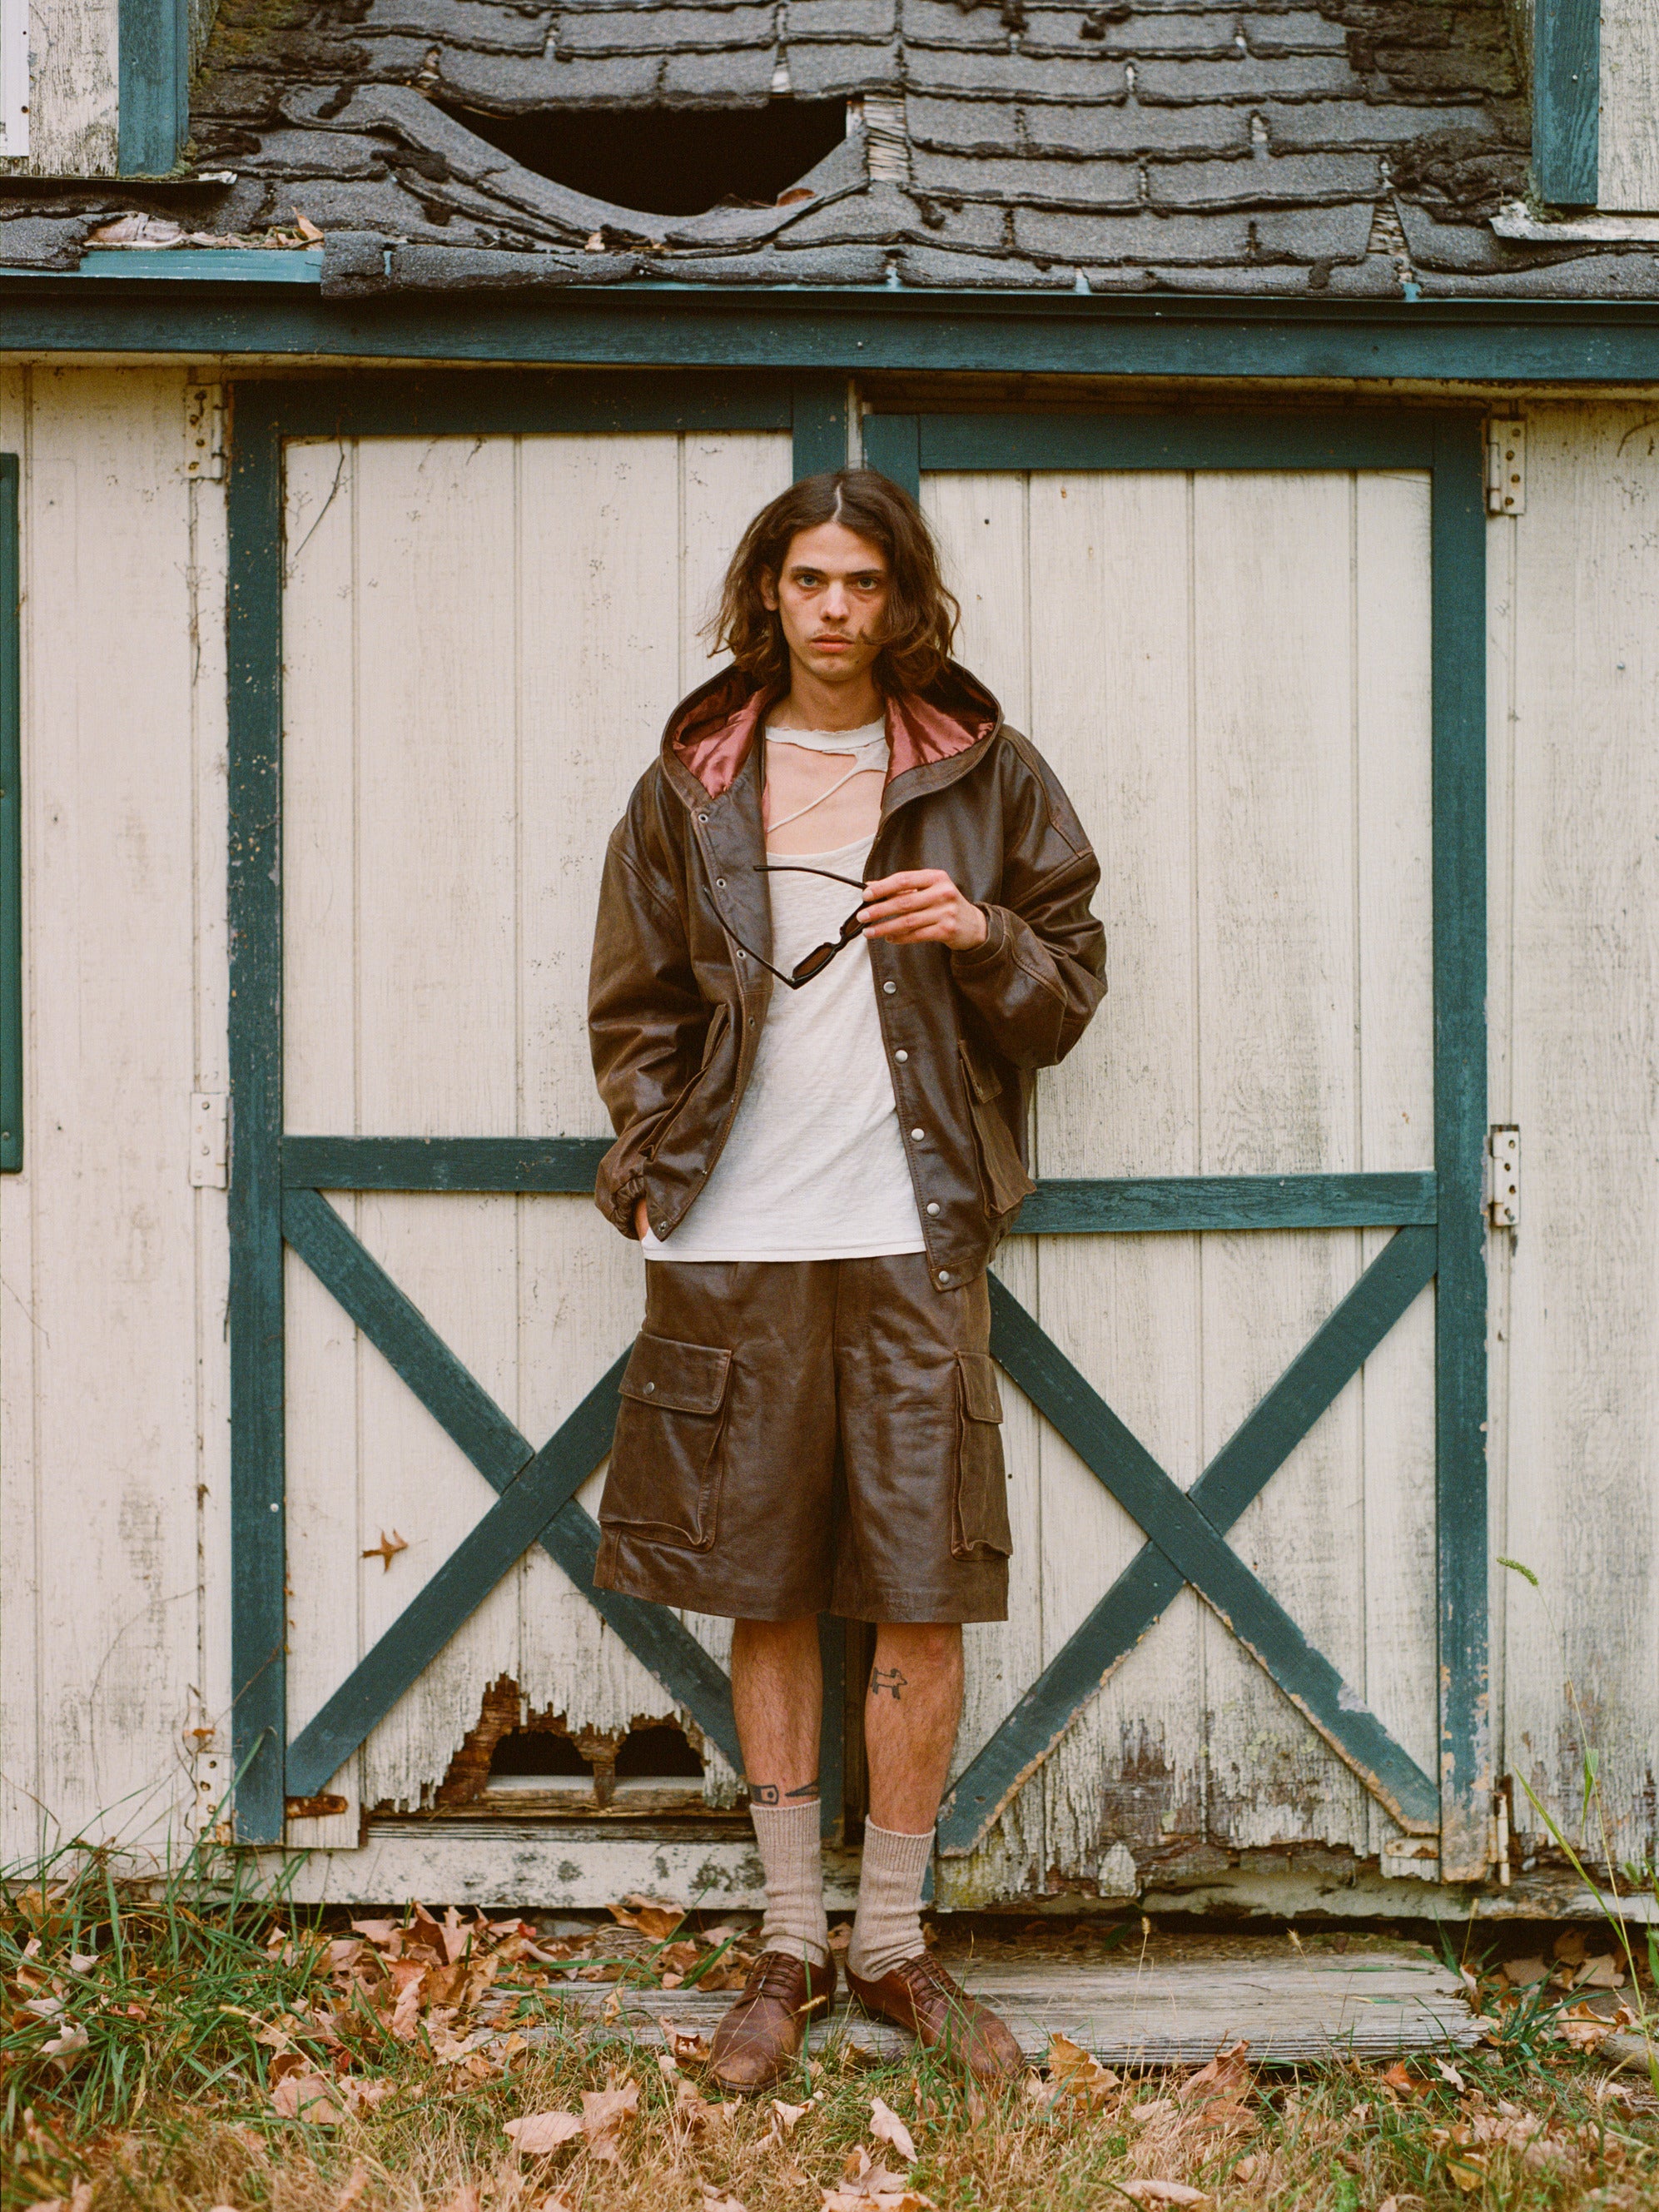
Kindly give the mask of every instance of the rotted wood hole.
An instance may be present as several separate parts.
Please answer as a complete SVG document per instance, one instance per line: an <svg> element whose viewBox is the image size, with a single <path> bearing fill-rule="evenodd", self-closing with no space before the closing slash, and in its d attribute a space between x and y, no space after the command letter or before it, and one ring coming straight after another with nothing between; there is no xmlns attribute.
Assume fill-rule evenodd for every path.
<svg viewBox="0 0 1659 2212"><path fill-rule="evenodd" d="M504 1673L483 1691L478 1721L469 1729L435 1792L432 1810L439 1815L522 1819L688 1814L707 1815L702 1731L677 1714L634 1716L627 1729L604 1730L573 1725L564 1711L531 1708L515 1679Z"/></svg>

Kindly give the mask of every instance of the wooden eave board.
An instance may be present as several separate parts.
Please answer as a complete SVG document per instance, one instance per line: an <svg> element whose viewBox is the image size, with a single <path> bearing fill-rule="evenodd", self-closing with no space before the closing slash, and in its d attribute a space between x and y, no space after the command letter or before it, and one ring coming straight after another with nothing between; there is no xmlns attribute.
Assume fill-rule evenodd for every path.
<svg viewBox="0 0 1659 2212"><path fill-rule="evenodd" d="M1060 2033L1115 2066L1200 2063L1243 2039L1252 2063L1291 2063L1343 2054L1376 2059L1404 2051L1474 2044L1482 2034L1455 1974L1408 1947L1346 1957L1298 1954L1276 1944L1221 1961L1207 1952L1139 1963L1135 1956L1085 1964L1042 1959L974 1961L941 1954L966 1987L998 2009L1032 2063L1045 2059L1051 2033ZM659 2022L709 2035L732 1998L729 1993L642 1990L623 1991L616 2027L629 2026L647 2043L660 2039ZM886 2057L912 2048L905 2033L868 2017L842 1992L826 2021L812 2027L812 2048L841 2036ZM612 1994L614 1985L583 1983L571 1991L576 2005L597 2011Z"/></svg>

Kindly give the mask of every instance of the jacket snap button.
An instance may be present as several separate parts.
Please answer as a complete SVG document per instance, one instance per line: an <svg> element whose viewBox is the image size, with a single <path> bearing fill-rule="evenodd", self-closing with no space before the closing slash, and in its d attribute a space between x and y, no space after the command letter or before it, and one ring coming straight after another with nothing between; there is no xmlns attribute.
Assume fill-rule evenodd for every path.
<svg viewBox="0 0 1659 2212"><path fill-rule="evenodd" d="M936 1202L928 1202L926 1211L931 1216L938 1216L941 1211L939 1204Z"/></svg>
<svg viewBox="0 0 1659 2212"><path fill-rule="evenodd" d="M653 1381L647 1381L644 1386L645 1393L649 1394L654 1392L655 1385Z"/></svg>
<svg viewBox="0 0 1659 2212"><path fill-rule="evenodd" d="M726 878L715 878L716 887L722 888L726 887Z"/></svg>
<svg viewBox="0 0 1659 2212"><path fill-rule="evenodd" d="M700 812L697 817L699 823L706 823L709 818L707 812Z"/></svg>
<svg viewBox="0 0 1659 2212"><path fill-rule="evenodd" d="M895 993L896 988L896 983L890 980L884 982L882 988L885 994L891 994Z"/></svg>
<svg viewBox="0 0 1659 2212"><path fill-rule="evenodd" d="M947 1282L951 1279L950 1270L940 1270L939 1279L941 1283Z"/></svg>
<svg viewBox="0 0 1659 2212"><path fill-rule="evenodd" d="M900 1063L908 1062L908 1052L903 1049L897 1049L895 1054L895 1060Z"/></svg>
<svg viewBox="0 0 1659 2212"><path fill-rule="evenodd" d="M925 1133L924 1130L920 1127L912 1128L911 1134L914 1140L920 1141L923 1139Z"/></svg>

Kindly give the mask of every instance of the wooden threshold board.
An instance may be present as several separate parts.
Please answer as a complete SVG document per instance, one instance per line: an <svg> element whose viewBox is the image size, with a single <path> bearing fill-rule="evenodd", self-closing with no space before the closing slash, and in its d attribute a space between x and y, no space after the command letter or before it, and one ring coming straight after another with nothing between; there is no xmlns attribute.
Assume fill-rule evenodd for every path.
<svg viewBox="0 0 1659 2212"><path fill-rule="evenodd" d="M1201 2064L1223 2046L1246 2040L1251 2063L1293 2063L1342 2053L1366 2058L1477 2042L1481 2034L1456 1975L1413 1948L1367 1949L1357 1957L1297 1955L1276 1942L1259 1956L1168 1955L1156 1961L975 1960L942 1954L959 1981L1000 2011L1034 2064L1045 2058L1051 2033L1062 2033L1110 2065ZM660 2041L659 2021L710 2036L732 1994L623 1989L617 2028L629 2027L646 2042ZM885 2058L912 2047L903 2032L866 2016L842 1990L829 2020L812 2027L811 2048L840 2036ZM571 1996L583 2008L599 2011L611 1991L604 1984L577 1984Z"/></svg>

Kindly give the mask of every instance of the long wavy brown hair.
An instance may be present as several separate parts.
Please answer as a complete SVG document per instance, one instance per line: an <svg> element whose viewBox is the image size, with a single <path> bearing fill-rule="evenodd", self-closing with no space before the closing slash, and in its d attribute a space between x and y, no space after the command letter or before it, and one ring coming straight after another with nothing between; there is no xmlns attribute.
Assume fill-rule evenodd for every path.
<svg viewBox="0 0 1659 2212"><path fill-rule="evenodd" d="M717 612L707 628L714 651L729 650L738 669L763 688L787 687L789 658L779 615L763 604L762 580L775 585L795 535L833 521L878 546L887 562L890 578L884 642L872 672L887 694L926 691L945 670L960 614L959 604L943 583L935 540L918 506L898 484L870 469L841 469L799 479L757 514L744 533L725 574Z"/></svg>

